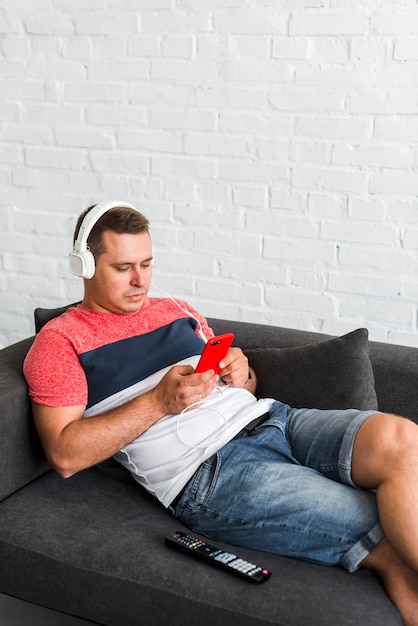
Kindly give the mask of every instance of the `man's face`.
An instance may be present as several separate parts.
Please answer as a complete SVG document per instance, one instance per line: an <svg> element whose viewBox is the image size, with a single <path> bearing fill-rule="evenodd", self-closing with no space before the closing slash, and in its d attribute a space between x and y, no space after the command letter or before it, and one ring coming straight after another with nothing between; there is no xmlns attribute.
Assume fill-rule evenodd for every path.
<svg viewBox="0 0 418 626"><path fill-rule="evenodd" d="M84 305L98 311L121 314L129 314L138 311L142 306L150 288L152 276L152 264L153 252L150 238L148 233L129 234L118 234L112 231L104 231L103 240L106 252L100 255L96 261L96 270L93 278L84 281L85 287Z"/></svg>

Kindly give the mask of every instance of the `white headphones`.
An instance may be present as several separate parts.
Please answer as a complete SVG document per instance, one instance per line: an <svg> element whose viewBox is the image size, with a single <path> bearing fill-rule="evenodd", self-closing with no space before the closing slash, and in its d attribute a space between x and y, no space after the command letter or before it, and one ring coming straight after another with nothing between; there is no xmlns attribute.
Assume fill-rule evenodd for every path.
<svg viewBox="0 0 418 626"><path fill-rule="evenodd" d="M94 226L104 213L114 208L128 208L133 209L139 212L133 205L123 201L105 201L94 206L85 216L80 227L73 249L69 254L69 266L70 272L77 276L88 279L93 278L95 271L95 262L94 257L87 245L87 241L91 231Z"/></svg>

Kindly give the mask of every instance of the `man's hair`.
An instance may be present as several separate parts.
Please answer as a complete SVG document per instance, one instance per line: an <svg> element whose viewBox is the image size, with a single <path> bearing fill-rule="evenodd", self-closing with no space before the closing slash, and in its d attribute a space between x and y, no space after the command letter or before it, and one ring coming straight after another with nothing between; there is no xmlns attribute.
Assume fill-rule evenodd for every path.
<svg viewBox="0 0 418 626"><path fill-rule="evenodd" d="M102 254L106 251L103 239L103 235L105 231L112 231L119 234L128 234L149 233L149 221L143 214L133 209L125 207L117 207L111 209L104 213L94 225L88 237L87 245L96 260ZM77 221L73 238L73 244L76 241L83 219L96 205L92 205L82 212Z"/></svg>

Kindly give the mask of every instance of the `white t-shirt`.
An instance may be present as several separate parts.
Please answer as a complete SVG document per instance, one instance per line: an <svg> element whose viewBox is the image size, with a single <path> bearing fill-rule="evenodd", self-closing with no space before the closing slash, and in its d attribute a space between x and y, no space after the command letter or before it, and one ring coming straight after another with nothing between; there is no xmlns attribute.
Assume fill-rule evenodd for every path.
<svg viewBox="0 0 418 626"><path fill-rule="evenodd" d="M127 315L121 315L97 312L80 305L45 325L38 335L25 360L24 371L31 396L36 403L51 406L86 405L85 418L93 417L120 405L154 387L173 365L188 363L195 367L205 344L196 332L200 328L208 339L214 335L204 318L182 301L178 301L180 307L169 299L149 298L139 312ZM178 415L168 415L159 420L140 436L116 454L115 458L131 472L135 479L167 507L202 463L230 440L249 422L268 411L273 399L258 400L246 390L219 385L203 402ZM181 308L191 311L193 318L184 313Z"/></svg>

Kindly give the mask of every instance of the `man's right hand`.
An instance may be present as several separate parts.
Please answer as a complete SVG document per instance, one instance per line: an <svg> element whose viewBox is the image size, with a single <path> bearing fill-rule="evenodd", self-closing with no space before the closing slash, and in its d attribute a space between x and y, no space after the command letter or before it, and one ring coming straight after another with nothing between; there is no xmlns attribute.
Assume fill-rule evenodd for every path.
<svg viewBox="0 0 418 626"><path fill-rule="evenodd" d="M202 373L196 374L193 367L189 365L174 366L164 375L159 384L149 393L153 393L155 401L160 408L163 415L170 414L178 414L185 410L187 407L200 401L210 394L215 387L219 377L211 370Z"/></svg>

